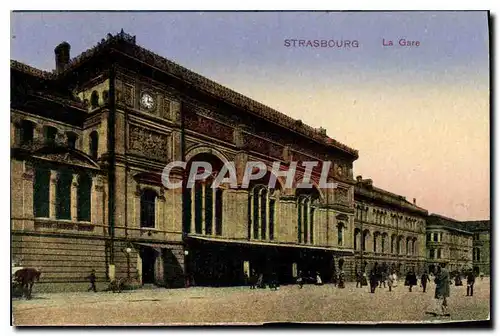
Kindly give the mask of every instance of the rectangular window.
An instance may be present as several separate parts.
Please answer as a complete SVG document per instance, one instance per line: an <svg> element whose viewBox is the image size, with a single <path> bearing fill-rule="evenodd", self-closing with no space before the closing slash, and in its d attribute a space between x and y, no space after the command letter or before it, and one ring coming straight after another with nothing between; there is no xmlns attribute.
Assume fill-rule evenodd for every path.
<svg viewBox="0 0 500 336"><path fill-rule="evenodd" d="M215 234L220 236L221 234L222 236L222 228L223 200L222 195L223 197L223 191L219 189L219 190L216 191L216 199L215 206L216 204L215 213Z"/></svg>
<svg viewBox="0 0 500 336"><path fill-rule="evenodd" d="M92 181L90 176L84 174L80 176L78 184L78 203L77 201L78 209L78 221L91 221L91 193Z"/></svg>
<svg viewBox="0 0 500 336"><path fill-rule="evenodd" d="M302 243L302 206L299 202L298 211L298 220L297 218L298 226L298 243Z"/></svg>
<svg viewBox="0 0 500 336"><path fill-rule="evenodd" d="M310 238L309 240L312 245L314 242L314 208L310 208Z"/></svg>
<svg viewBox="0 0 500 336"><path fill-rule="evenodd" d="M437 258L440 259L441 257L441 249L438 249L437 252Z"/></svg>
<svg viewBox="0 0 500 336"><path fill-rule="evenodd" d="M208 185L206 185L205 188L205 196L204 194L205 202L205 218L204 216L205 222L205 234L210 235L212 234L212 230L213 210L213 200L214 202L213 195L214 189L212 188Z"/></svg>
<svg viewBox="0 0 500 336"><path fill-rule="evenodd" d="M433 233L433 240L434 242L438 242L438 234L437 233Z"/></svg>
<svg viewBox="0 0 500 336"><path fill-rule="evenodd" d="M266 190L262 190L261 203L261 239L266 239L267 221L267 205Z"/></svg>
<svg viewBox="0 0 500 336"><path fill-rule="evenodd" d="M63 170L59 172L56 187L56 219L64 219L71 220L71 194L72 174L68 171Z"/></svg>
<svg viewBox="0 0 500 336"><path fill-rule="evenodd" d="M338 228L338 246L342 246L343 244L343 229L342 225L339 225Z"/></svg>
<svg viewBox="0 0 500 336"><path fill-rule="evenodd" d="M435 257L435 253L434 249L431 249L429 252L429 257L430 259L434 259Z"/></svg>
<svg viewBox="0 0 500 336"><path fill-rule="evenodd" d="M195 231L198 235L202 233L202 211L203 213L202 205L203 191L202 186L200 183L196 183L198 184L195 184L195 195L194 200L195 204Z"/></svg>
<svg viewBox="0 0 500 336"><path fill-rule="evenodd" d="M258 240L259 236L259 193L256 191L254 191L253 196L253 238Z"/></svg>
<svg viewBox="0 0 500 336"><path fill-rule="evenodd" d="M270 240L274 240L274 223L275 205L275 200L270 200L269 203L269 238Z"/></svg>
<svg viewBox="0 0 500 336"><path fill-rule="evenodd" d="M49 216L49 204L50 196L49 198L50 182L50 170L41 168L37 168L35 171L35 175L33 188L34 216L48 218Z"/></svg>

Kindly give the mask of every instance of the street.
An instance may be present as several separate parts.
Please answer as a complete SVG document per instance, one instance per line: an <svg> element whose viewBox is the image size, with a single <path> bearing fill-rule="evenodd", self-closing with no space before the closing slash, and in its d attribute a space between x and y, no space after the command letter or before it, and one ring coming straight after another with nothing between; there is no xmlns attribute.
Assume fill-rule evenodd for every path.
<svg viewBox="0 0 500 336"><path fill-rule="evenodd" d="M489 279L477 280L473 297L466 297L466 286L458 287L452 285L449 301L449 311L452 317L434 317L425 313L434 297L434 284L430 284L425 294L420 287L413 288L411 293L401 284L390 293L387 288L377 288L376 293L371 294L368 287L356 288L354 283L347 283L344 289L337 288L330 284L322 286L308 285L301 289L297 286L284 286L276 291L265 289L250 289L246 287L214 288L197 287L185 289L142 289L134 291L118 293L107 292L89 293L82 292L66 293L37 293L35 284L32 300L14 299L12 304L13 322L16 326L37 325L133 325L218 324L260 324L264 322L338 322L363 321L370 323L382 321L389 322L435 322L444 321L483 320L489 318L490 293Z"/></svg>

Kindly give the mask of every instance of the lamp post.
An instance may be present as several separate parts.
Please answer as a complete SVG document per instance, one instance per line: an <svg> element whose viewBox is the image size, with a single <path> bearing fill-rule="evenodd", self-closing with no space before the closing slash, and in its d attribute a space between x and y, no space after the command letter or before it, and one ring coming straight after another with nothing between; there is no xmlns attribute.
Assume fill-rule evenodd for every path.
<svg viewBox="0 0 500 336"><path fill-rule="evenodd" d="M190 273L189 262L188 255L189 257L189 252L188 250L184 250L184 254L185 258L184 257L185 267L185 275L186 273L185 286L186 288L190 286Z"/></svg>
<svg viewBox="0 0 500 336"><path fill-rule="evenodd" d="M132 251L133 250L129 247L128 246L125 250L125 251L127 255L127 279L130 279L130 254Z"/></svg>

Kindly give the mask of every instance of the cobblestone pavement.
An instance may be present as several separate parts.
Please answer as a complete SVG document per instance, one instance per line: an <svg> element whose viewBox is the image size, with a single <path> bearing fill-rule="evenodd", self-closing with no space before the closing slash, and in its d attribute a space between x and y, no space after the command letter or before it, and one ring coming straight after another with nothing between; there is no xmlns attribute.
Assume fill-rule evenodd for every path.
<svg viewBox="0 0 500 336"><path fill-rule="evenodd" d="M97 293L37 293L35 284L34 297L31 301L16 299L12 301L13 321L14 325L136 325L203 324L259 324L265 322L329 322L362 321L373 323L379 321L394 322L401 321L412 323L421 321L432 322L489 319L490 292L489 279L477 280L474 297L466 297L466 287L451 286L451 296L449 300L449 310L452 317L434 317L425 313L433 301L434 285L430 286L425 294L419 286L409 293L408 288L400 285L393 292L378 288L374 294L369 293L368 287L358 288L351 282L343 290L328 284L323 286L307 285L300 289L296 286L282 286L277 292L266 289L251 290L245 287L222 288L156 289L142 289L134 291L118 293L103 292Z"/></svg>

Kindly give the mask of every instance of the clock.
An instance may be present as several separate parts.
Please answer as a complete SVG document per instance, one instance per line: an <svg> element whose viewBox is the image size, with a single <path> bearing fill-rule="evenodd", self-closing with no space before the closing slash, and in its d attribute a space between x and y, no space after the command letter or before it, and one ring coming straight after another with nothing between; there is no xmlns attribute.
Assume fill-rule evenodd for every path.
<svg viewBox="0 0 500 336"><path fill-rule="evenodd" d="M140 100L141 107L148 110L153 110L155 107L155 100L151 94L147 92L143 92L145 93L142 93Z"/></svg>

